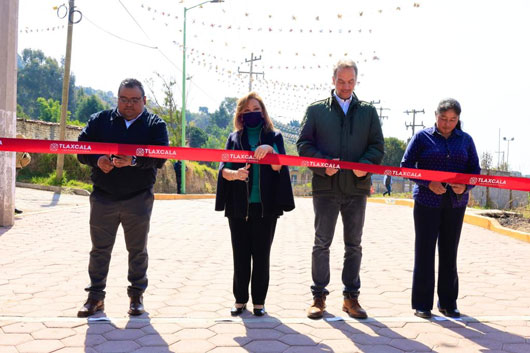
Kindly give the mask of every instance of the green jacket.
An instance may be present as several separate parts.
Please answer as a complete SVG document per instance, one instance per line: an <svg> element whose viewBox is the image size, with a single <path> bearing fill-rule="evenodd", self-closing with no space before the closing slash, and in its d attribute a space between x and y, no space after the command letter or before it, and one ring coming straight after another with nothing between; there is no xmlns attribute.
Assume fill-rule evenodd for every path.
<svg viewBox="0 0 530 353"><path fill-rule="evenodd" d="M376 109L368 103L359 100L354 93L346 116L336 100L332 92L329 98L312 103L307 109L302 123L300 135L296 145L300 156L329 159L338 158L342 161L346 161L373 164L380 164L384 154L384 140L381 127ZM370 195L371 178L369 174L361 178L356 177L351 170L342 170L330 177L325 174L325 168L310 168L313 172L312 186L313 194Z"/></svg>

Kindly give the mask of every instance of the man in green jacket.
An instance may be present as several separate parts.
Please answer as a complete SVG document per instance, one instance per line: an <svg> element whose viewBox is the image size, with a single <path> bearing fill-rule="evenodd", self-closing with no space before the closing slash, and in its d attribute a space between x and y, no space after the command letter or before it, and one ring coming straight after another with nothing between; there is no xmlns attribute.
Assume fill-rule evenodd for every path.
<svg viewBox="0 0 530 353"><path fill-rule="evenodd" d="M329 293L326 288L330 280L329 257L329 248L332 242L339 211L344 225L344 234L345 252L342 276L344 301L343 308L351 317L363 319L368 315L358 302L360 283L359 274L362 254L361 241L364 222L367 197L370 193L371 179L370 174L361 170L341 170L331 161L323 165L309 165L313 172L312 186L315 217L315 237L312 255L312 284L313 303L308 310L308 317L314 319L323 317L326 297ZM358 71L356 64L350 60L340 60L335 67L333 74L333 83L335 87L330 97L313 103L307 108L297 145L299 156L373 164L380 164L384 154L384 139L376 109L368 103L358 100L354 92Z"/></svg>

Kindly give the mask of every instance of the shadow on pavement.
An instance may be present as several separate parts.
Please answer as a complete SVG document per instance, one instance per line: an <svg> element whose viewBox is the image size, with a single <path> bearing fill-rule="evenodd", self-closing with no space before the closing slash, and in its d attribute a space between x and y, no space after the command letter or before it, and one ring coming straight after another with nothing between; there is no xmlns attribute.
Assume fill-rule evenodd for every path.
<svg viewBox="0 0 530 353"><path fill-rule="evenodd" d="M6 233L12 228L14 227L12 226L0 226L0 237L4 235Z"/></svg>
<svg viewBox="0 0 530 353"><path fill-rule="evenodd" d="M49 204L46 205L42 205L42 207L51 207L55 206L59 203L61 195L61 193L59 192L54 192L51 200Z"/></svg>
<svg viewBox="0 0 530 353"><path fill-rule="evenodd" d="M463 315L462 320L452 320L448 319L442 321L432 320L433 323L452 331L460 335L467 340L481 347L480 352L498 351L521 352L530 352L530 345L524 337L504 331L486 324L475 318ZM513 321L510 325L513 326Z"/></svg>
<svg viewBox="0 0 530 353"><path fill-rule="evenodd" d="M381 322L373 318L369 318L365 320L349 321L331 321L325 320L330 326L342 332L344 336L352 341L361 352L383 352L387 351L392 352L398 350L404 351L425 352L430 352L431 348L418 341L404 337ZM372 331L368 333L355 328L349 323L362 324Z"/></svg>
<svg viewBox="0 0 530 353"><path fill-rule="evenodd" d="M282 323L280 319L266 315L260 318L256 317L246 310L241 316L246 332L246 336L234 337L234 339L241 347L249 352L261 352L270 351L274 352L287 351L290 353L320 353L324 352L329 353L333 352L333 349L327 345L317 342L311 337L298 331L287 324ZM263 345L268 347L264 349Z"/></svg>
<svg viewBox="0 0 530 353"><path fill-rule="evenodd" d="M129 320L124 328L119 328L109 319L105 320L105 313L99 313L88 320L88 327L85 338L85 353L112 352L131 352L136 351L154 353L172 353L168 344L155 329L152 325L148 313L142 315L134 318L129 318Z"/></svg>

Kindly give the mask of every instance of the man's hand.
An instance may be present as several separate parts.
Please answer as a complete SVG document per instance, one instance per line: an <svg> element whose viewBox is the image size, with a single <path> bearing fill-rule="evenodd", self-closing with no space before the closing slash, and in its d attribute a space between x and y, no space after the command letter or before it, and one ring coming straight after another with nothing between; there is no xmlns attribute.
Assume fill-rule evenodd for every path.
<svg viewBox="0 0 530 353"><path fill-rule="evenodd" d="M340 170L336 168L333 168L327 167L325 171L325 174L329 176L333 176L335 174ZM335 158L332 160L339 160L339 158Z"/></svg>
<svg viewBox="0 0 530 353"><path fill-rule="evenodd" d="M450 185L455 193L459 195L464 193L466 189L466 185L464 184L457 184L451 183L448 185Z"/></svg>
<svg viewBox="0 0 530 353"><path fill-rule="evenodd" d="M429 189L433 192L438 195L442 195L443 194L447 191L445 187L439 182L435 181L433 181L429 183Z"/></svg>
<svg viewBox="0 0 530 353"><path fill-rule="evenodd" d="M114 167L109 155L103 155L99 157L97 163L98 167L105 173L109 173Z"/></svg>
<svg viewBox="0 0 530 353"><path fill-rule="evenodd" d="M118 168L129 166L131 165L132 161L132 156L122 155L114 155L112 161L113 165Z"/></svg>
<svg viewBox="0 0 530 353"><path fill-rule="evenodd" d="M352 171L356 177L361 178L367 175L367 172L358 170L353 169L355 170L352 170Z"/></svg>

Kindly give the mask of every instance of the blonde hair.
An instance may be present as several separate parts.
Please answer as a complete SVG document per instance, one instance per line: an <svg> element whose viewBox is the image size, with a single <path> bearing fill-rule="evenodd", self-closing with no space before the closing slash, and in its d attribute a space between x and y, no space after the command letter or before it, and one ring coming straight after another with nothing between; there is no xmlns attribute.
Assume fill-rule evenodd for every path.
<svg viewBox="0 0 530 353"><path fill-rule="evenodd" d="M262 112L264 120L264 127L265 131L274 131L273 123L269 116L263 101L261 97L255 92L251 92L246 95L242 97L238 100L236 110L233 119L233 123L235 131L241 131L244 127L242 117L242 111L246 108L248 104L251 99L255 99L260 105Z"/></svg>

